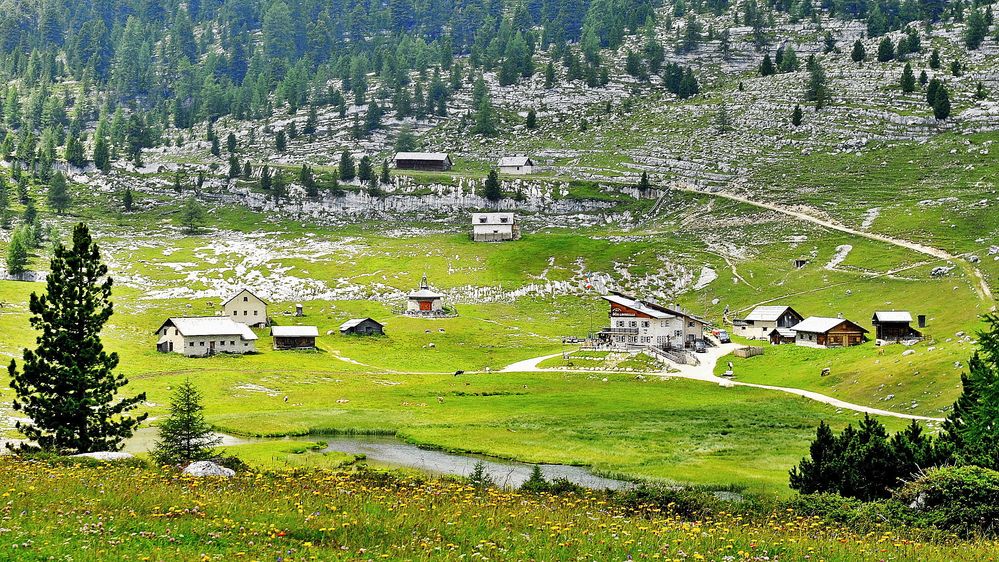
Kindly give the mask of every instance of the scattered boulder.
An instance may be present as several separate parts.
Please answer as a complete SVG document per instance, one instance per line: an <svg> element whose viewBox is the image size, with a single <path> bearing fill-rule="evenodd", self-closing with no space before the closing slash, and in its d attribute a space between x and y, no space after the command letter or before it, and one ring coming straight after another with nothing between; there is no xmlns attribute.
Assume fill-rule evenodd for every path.
<svg viewBox="0 0 999 562"><path fill-rule="evenodd" d="M915 350L911 349L906 349L908 350L903 351L902 356L908 356L912 355L916 353Z"/></svg>
<svg viewBox="0 0 999 562"><path fill-rule="evenodd" d="M231 477L235 475L235 471L231 469L222 466L210 461L197 461L187 466L183 471L184 474L197 477Z"/></svg>

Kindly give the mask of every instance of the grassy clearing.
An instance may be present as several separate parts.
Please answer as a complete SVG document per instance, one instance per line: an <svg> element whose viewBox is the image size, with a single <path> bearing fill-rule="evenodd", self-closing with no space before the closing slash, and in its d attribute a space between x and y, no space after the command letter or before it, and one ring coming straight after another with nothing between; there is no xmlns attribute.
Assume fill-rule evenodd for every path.
<svg viewBox="0 0 999 562"><path fill-rule="evenodd" d="M455 481L401 479L310 471L246 474L230 479L195 479L138 467L39 464L0 459L6 479L3 551L25 561L71 558L75 560L355 560L359 559L458 560L472 558L515 560L612 560L653 558L711 560L828 560L887 559L903 561L993 560L997 552L995 543L950 541L944 544L921 542L916 534L895 528L862 536L815 519L777 511L751 519L730 512L702 519L678 516L657 507L643 506L637 512L623 508L594 491L582 496L534 496L493 490L481 491Z"/></svg>

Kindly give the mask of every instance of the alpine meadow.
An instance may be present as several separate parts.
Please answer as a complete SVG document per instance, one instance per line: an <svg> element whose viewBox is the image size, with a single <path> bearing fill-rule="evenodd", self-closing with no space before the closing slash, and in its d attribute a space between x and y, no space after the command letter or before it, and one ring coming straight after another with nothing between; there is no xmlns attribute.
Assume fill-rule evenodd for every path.
<svg viewBox="0 0 999 562"><path fill-rule="evenodd" d="M0 560L147 561L467 560L944 562L999 561L999 29L990 0L7 0L0 21L0 360Z"/></svg>

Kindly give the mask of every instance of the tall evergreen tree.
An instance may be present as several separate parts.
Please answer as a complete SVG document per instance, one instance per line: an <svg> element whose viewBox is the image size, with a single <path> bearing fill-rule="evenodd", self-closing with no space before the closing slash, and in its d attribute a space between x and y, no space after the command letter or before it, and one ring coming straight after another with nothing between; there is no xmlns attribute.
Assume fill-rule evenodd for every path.
<svg viewBox="0 0 999 562"><path fill-rule="evenodd" d="M773 75L776 71L776 70L772 61L769 53L766 53L761 63L759 70L759 74L764 77Z"/></svg>
<svg viewBox="0 0 999 562"><path fill-rule="evenodd" d="M213 459L218 456L215 447L221 443L221 437L217 436L204 418L201 394L188 378L172 394L168 417L159 424L159 438L156 442L152 457L160 464L179 464Z"/></svg>
<svg viewBox="0 0 999 562"><path fill-rule="evenodd" d="M389 163L387 159L384 159L381 166L380 181L381 184L387 184L391 183Z"/></svg>
<svg viewBox="0 0 999 562"><path fill-rule="evenodd" d="M837 484L840 478L840 465L838 458L836 439L830 427L824 421L820 421L815 437L810 446L810 455L790 470L790 487L801 493L816 493L837 491Z"/></svg>
<svg viewBox="0 0 999 562"><path fill-rule="evenodd" d="M940 120L945 120L949 118L951 111L951 106L947 89L943 84L938 89L935 96L933 104L933 111L935 119Z"/></svg>
<svg viewBox="0 0 999 562"><path fill-rule="evenodd" d="M181 210L180 221L186 232L190 234L196 233L206 224L206 211L203 207L192 194L185 202Z"/></svg>
<svg viewBox="0 0 999 562"><path fill-rule="evenodd" d="M102 135L98 135L95 141L93 155L94 165L103 172L108 172L110 168L110 148L107 139Z"/></svg>
<svg viewBox="0 0 999 562"><path fill-rule="evenodd" d="M341 155L338 170L339 178L344 181L353 181L356 176L356 172L354 158L348 150L344 149Z"/></svg>
<svg viewBox="0 0 999 562"><path fill-rule="evenodd" d="M69 207L71 203L71 197L68 191L66 177L60 172L56 172L52 177L49 183L48 196L48 205L59 214L63 214Z"/></svg>
<svg viewBox="0 0 999 562"><path fill-rule="evenodd" d="M12 234L8 245L6 259L6 267L8 274L16 276L26 272L29 259L29 243L27 239L27 226L23 225L16 228Z"/></svg>
<svg viewBox="0 0 999 562"><path fill-rule="evenodd" d="M803 114L800 105L796 104L792 113L791 121L792 125L796 127L800 126L802 122Z"/></svg>
<svg viewBox="0 0 999 562"><path fill-rule="evenodd" d="M885 36L880 42L878 47L877 60L880 62L889 62L895 58L895 50L894 45L890 37Z"/></svg>
<svg viewBox="0 0 999 562"><path fill-rule="evenodd" d="M485 181L483 195L490 201L494 202L499 201L502 197L501 185L499 181L497 172L494 168L489 173Z"/></svg>
<svg viewBox="0 0 999 562"><path fill-rule="evenodd" d="M12 407L30 420L16 425L29 441L17 447L22 451L37 449L65 454L118 450L147 415L143 414L133 417L127 414L145 400L145 394L122 398L116 395L128 382L124 375L114 373L119 361L116 353L105 353L100 337L101 330L113 313L111 300L112 281L86 226L81 223L74 228L71 248L57 242L46 281L46 294L39 297L32 292L29 303L32 327L40 331L35 350L24 349L22 369L12 360L8 368L16 395Z"/></svg>
<svg viewBox="0 0 999 562"><path fill-rule="evenodd" d="M910 93L915 90L916 80L910 63L907 62L903 70L900 82L901 88L904 93Z"/></svg>
<svg viewBox="0 0 999 562"><path fill-rule="evenodd" d="M126 187L122 200L125 213L126 212L131 212L133 208L134 202L134 196L132 191L130 187Z"/></svg>

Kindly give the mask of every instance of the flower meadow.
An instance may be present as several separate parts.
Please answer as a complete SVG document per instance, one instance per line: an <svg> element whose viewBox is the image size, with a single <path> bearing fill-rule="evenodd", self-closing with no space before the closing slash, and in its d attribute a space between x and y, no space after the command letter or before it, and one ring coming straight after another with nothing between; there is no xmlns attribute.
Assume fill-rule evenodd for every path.
<svg viewBox="0 0 999 562"><path fill-rule="evenodd" d="M317 560L507 560L828 561L862 560L921 561L947 560L984 561L999 559L999 545L989 541L963 541L953 538L924 543L897 531L858 533L785 509L750 516L725 511L698 519L677 516L671 506L623 505L613 496L595 491L561 496L477 488L456 479L425 479L366 471L341 472L294 469L274 472L242 473L231 479L186 477L173 470L129 464L66 463L0 458L0 560L142 560L236 560L282 562Z"/></svg>

